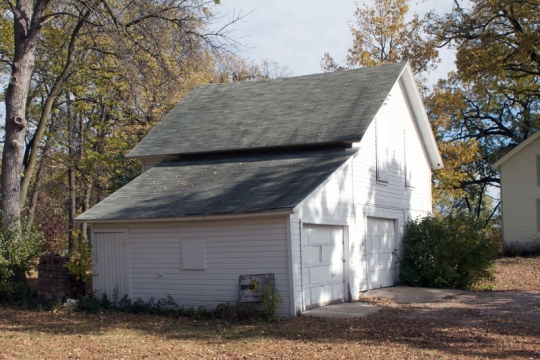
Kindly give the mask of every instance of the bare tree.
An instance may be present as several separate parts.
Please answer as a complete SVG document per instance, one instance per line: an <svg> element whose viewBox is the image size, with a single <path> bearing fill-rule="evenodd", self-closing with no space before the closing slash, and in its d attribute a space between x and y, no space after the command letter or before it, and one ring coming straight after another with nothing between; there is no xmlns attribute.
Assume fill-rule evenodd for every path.
<svg viewBox="0 0 540 360"><path fill-rule="evenodd" d="M106 0L73 1L51 0L18 0L14 2L8 1L8 8L13 20L13 51L3 51L0 58L9 64L10 79L5 98L6 112L6 133L0 182L1 209L4 215L3 224L9 227L17 226L17 220L25 203L29 187L35 176L40 152L55 101L65 86L77 72L79 64L84 63L88 55L92 53L115 58L117 67L132 71L135 80L143 78L146 74L159 68L161 74L176 75L170 69L171 51L180 63L186 53L197 53L201 56L209 56L235 43L228 36L226 26L214 31L209 31L207 25L212 16L210 8L215 1L189 0L135 0L128 2L110 2ZM46 99L39 117L35 122L35 129L25 155L25 138L28 128L29 91L36 61L36 52L46 30L57 22L62 22L70 32L65 51L56 54L62 58L60 69L47 89ZM173 29L174 36L170 39L162 36L164 29ZM169 46L163 49L164 41L169 41ZM129 71L125 71L122 76L130 77Z"/></svg>

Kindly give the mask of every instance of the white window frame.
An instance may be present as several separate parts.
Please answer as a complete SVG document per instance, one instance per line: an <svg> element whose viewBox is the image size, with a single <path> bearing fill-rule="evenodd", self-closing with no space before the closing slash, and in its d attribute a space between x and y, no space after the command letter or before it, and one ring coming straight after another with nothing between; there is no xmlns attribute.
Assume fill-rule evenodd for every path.
<svg viewBox="0 0 540 360"><path fill-rule="evenodd" d="M389 160L388 133L388 129L387 122L382 120L381 118L377 118L376 121L376 173L377 181L383 183L387 184L389 180L388 167L389 169Z"/></svg>

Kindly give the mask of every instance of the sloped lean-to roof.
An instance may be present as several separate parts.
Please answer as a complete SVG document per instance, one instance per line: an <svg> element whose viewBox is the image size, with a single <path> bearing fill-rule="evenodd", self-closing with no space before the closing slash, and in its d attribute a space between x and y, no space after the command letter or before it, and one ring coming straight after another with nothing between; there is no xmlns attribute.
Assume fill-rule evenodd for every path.
<svg viewBox="0 0 540 360"><path fill-rule="evenodd" d="M209 159L165 161L149 170L77 218L77 221L172 218L191 216L235 214L285 210L291 210L352 156L356 150L319 150L298 152L294 154L261 154Z"/></svg>
<svg viewBox="0 0 540 360"><path fill-rule="evenodd" d="M390 65L338 72L246 83L217 84L201 86L194 89L170 112L153 129L130 153L128 157L187 154L248 149L359 142L393 87L407 67L406 62Z"/></svg>

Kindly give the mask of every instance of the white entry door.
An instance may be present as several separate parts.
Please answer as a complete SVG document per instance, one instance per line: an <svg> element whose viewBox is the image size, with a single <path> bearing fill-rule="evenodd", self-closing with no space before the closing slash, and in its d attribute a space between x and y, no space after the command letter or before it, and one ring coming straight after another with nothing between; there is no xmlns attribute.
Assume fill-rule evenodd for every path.
<svg viewBox="0 0 540 360"><path fill-rule="evenodd" d="M97 297L101 297L105 292L111 301L116 290L118 292L118 300L120 300L126 295L131 299L130 275L129 252L127 231L110 232L96 232L93 233L92 244L92 254L93 268L92 287Z"/></svg>
<svg viewBox="0 0 540 360"><path fill-rule="evenodd" d="M367 235L366 248L368 267L368 289L374 289L392 286L396 283L396 261L394 253L398 250L398 246L394 219L387 219L381 218L367 217Z"/></svg>
<svg viewBox="0 0 540 360"><path fill-rule="evenodd" d="M306 309L308 309L333 303L343 301L345 297L344 256L344 230L342 226L333 226L305 224L303 233L302 270L302 277L304 304Z"/></svg>

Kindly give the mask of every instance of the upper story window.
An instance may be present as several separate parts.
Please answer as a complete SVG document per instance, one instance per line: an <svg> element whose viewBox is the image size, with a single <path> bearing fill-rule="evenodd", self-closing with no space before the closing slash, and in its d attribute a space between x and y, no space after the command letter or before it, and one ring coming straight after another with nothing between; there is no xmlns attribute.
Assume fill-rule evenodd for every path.
<svg viewBox="0 0 540 360"><path fill-rule="evenodd" d="M388 126L387 121L377 117L376 122L376 167L377 181L387 183L388 181L388 162L389 158L388 139Z"/></svg>
<svg viewBox="0 0 540 360"><path fill-rule="evenodd" d="M540 186L540 155L536 155L536 167L537 181L537 185Z"/></svg>
<svg viewBox="0 0 540 360"><path fill-rule="evenodd" d="M540 232L540 199L536 199L536 213L537 231Z"/></svg>
<svg viewBox="0 0 540 360"><path fill-rule="evenodd" d="M414 150L414 132L410 130L404 130L404 151L405 157L404 165L405 175L405 186L409 188L414 187L414 181L413 183L414 175L414 167L415 161Z"/></svg>

